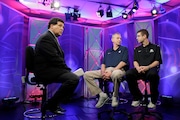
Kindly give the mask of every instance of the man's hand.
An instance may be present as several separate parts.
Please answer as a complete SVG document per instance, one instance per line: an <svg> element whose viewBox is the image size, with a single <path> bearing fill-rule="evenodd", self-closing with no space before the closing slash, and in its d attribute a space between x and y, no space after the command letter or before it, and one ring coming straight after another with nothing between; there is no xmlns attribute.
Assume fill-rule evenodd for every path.
<svg viewBox="0 0 180 120"><path fill-rule="evenodd" d="M140 66L135 69L139 72L137 73L144 73L149 70L149 66Z"/></svg>
<svg viewBox="0 0 180 120"><path fill-rule="evenodd" d="M105 71L102 71L101 69L101 73L102 79L105 79Z"/></svg>
<svg viewBox="0 0 180 120"><path fill-rule="evenodd" d="M141 66L141 72L144 73L149 70L149 66Z"/></svg>
<svg viewBox="0 0 180 120"><path fill-rule="evenodd" d="M140 67L136 67L136 69L138 72L139 73L143 72L141 71L141 67L139 66Z"/></svg>
<svg viewBox="0 0 180 120"><path fill-rule="evenodd" d="M106 80L110 79L111 73L111 71L105 71L104 76L104 80Z"/></svg>

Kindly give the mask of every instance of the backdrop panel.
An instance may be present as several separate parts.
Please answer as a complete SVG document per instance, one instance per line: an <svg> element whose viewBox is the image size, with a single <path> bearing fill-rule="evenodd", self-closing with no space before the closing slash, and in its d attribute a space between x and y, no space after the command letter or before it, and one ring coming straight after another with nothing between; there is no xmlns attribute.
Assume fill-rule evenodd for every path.
<svg viewBox="0 0 180 120"><path fill-rule="evenodd" d="M23 64L24 52L23 45L26 43L24 37L25 35L27 38L27 29L25 23L26 25L27 20L24 16L9 8L0 3L0 31L1 29L0 36L0 99L4 98L5 97L13 97L11 96L19 97L21 100L21 92L22 84L21 77L23 73Z"/></svg>
<svg viewBox="0 0 180 120"><path fill-rule="evenodd" d="M84 65L85 71L91 70L95 70L100 69L101 65L101 61L104 54L103 45L103 40L104 42L102 35L103 37L104 32L103 29L99 28L85 28L84 31L85 34L84 39L84 43L85 49L84 47L85 55L84 60L85 64ZM87 88L86 84L84 84L84 97L89 97L87 98L91 97L91 95ZM98 82L97 83L98 85Z"/></svg>
<svg viewBox="0 0 180 120"><path fill-rule="evenodd" d="M177 9L165 15L157 20L158 22L158 41L160 45L162 50L163 64L161 67L161 71L160 72L161 77L160 92L163 94L161 95L173 96L176 103L180 101L180 91L179 87L180 83L180 43L180 9Z"/></svg>

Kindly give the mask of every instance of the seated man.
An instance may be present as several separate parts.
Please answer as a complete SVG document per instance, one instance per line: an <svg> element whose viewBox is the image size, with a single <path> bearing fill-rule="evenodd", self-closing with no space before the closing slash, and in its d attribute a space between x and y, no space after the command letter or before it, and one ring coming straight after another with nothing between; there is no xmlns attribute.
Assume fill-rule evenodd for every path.
<svg viewBox="0 0 180 120"><path fill-rule="evenodd" d="M76 74L72 73L70 68L66 65L64 57L64 53L60 46L58 42L58 38L57 37L62 35L64 28L64 21L59 18L53 18L49 21L48 26L48 31L41 35L39 39L37 41L35 48L35 75L37 79L42 80L42 82L46 84L55 83L61 83L60 87L48 102L45 106L45 108L50 110L52 112L57 114L61 114L65 112L64 111L59 105L59 103L70 97L73 93L77 86L79 81L79 77Z"/></svg>
<svg viewBox="0 0 180 120"><path fill-rule="evenodd" d="M95 82L94 79L97 78L102 78L103 80L107 80L112 79L112 80L114 84L114 90L112 100L112 106L114 107L118 106L118 95L121 79L125 74L126 65L128 64L128 49L125 47L121 46L121 35L118 33L114 33L112 36L112 38L113 48L108 49L105 53L103 61L101 66L101 70L86 71L84 75L84 79L92 95L94 96L98 94L99 94L100 97L96 105L97 109L98 108L102 107L109 98L108 98L107 94L102 91Z"/></svg>
<svg viewBox="0 0 180 120"><path fill-rule="evenodd" d="M134 49L134 67L136 67L132 69L127 71L126 74L126 79L128 83L129 89L131 93L133 96L133 101L131 105L135 107L139 106L140 102L140 101L142 98L142 94L139 89L138 86L137 80L141 79L142 78L146 80L149 80L150 84L151 97L151 101L148 105L148 108L154 108L156 107L155 103L156 104L159 94L158 90L159 78L158 72L159 68L159 66L162 62L160 51L160 47L156 45L149 42L148 38L149 34L147 30L143 29L137 32L137 38L138 42L142 44Z"/></svg>

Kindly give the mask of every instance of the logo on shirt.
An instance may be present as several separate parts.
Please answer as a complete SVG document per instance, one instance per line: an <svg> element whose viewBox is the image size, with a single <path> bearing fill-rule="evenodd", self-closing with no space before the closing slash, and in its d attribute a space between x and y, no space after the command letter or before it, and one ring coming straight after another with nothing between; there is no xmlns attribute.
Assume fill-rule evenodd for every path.
<svg viewBox="0 0 180 120"><path fill-rule="evenodd" d="M150 53L153 53L155 51L152 49L150 49Z"/></svg>
<svg viewBox="0 0 180 120"><path fill-rule="evenodd" d="M111 52L108 52L108 54L111 54Z"/></svg>
<svg viewBox="0 0 180 120"><path fill-rule="evenodd" d="M141 50L138 50L138 52L141 52Z"/></svg>
<svg viewBox="0 0 180 120"><path fill-rule="evenodd" d="M120 53L121 53L121 49L120 51L117 52Z"/></svg>

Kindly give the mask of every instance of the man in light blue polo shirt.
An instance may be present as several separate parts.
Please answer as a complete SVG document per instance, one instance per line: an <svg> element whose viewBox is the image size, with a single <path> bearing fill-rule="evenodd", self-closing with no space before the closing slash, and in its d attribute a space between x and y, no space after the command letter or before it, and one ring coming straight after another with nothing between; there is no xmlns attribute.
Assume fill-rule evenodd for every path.
<svg viewBox="0 0 180 120"><path fill-rule="evenodd" d="M115 33L112 35L112 39L113 47L107 50L105 53L101 67L101 69L100 70L86 71L84 75L84 79L86 83L88 88L93 96L99 94L99 99L96 105L95 104L96 108L99 108L103 106L109 99L109 98L106 93L103 92L95 82L94 78L95 79L101 78L106 81L107 80L111 79L113 82L114 86L112 100L112 107L114 107L118 106L118 95L120 84L122 78L125 74L125 71L128 64L128 50L126 47L122 46L121 45L121 34L119 33Z"/></svg>

